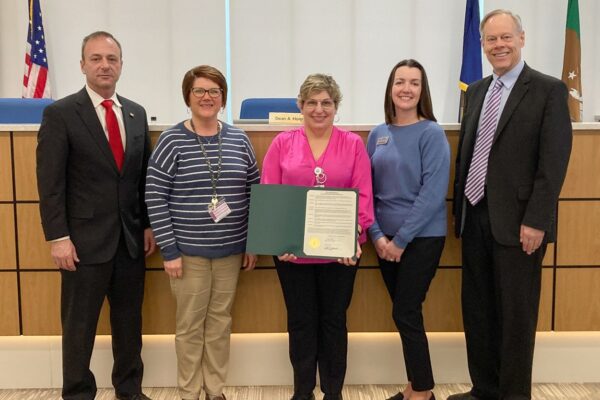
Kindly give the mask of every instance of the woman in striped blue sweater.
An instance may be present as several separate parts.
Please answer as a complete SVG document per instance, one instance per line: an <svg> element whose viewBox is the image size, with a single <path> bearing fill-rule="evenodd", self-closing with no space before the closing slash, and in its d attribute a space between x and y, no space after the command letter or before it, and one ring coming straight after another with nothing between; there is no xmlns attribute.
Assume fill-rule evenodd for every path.
<svg viewBox="0 0 600 400"><path fill-rule="evenodd" d="M176 348L178 363L178 385L182 399L198 399L201 391L205 391L207 400L224 399L223 390L228 366L231 325L231 308L235 293L240 267L250 271L256 265L256 256L245 253L250 185L259 182L259 174L253 149L245 132L218 120L218 113L227 103L227 83L222 74L213 67L204 65L193 68L185 74L182 85L183 97L191 112L191 118L176 125L162 133L149 163L146 185L146 201L152 228L163 257L165 271L170 277L171 289L177 303L176 324Z"/></svg>

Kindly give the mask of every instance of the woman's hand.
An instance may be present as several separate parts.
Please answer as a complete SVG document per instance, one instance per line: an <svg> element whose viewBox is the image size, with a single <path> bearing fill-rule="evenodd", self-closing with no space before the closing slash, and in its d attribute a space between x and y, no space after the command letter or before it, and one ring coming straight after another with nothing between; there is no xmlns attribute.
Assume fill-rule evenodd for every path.
<svg viewBox="0 0 600 400"><path fill-rule="evenodd" d="M382 258L388 260L386 261L395 262L399 262L401 258L404 251L404 249L399 247L392 241L388 241L388 242L385 247L383 252L383 256L379 256Z"/></svg>
<svg viewBox="0 0 600 400"><path fill-rule="evenodd" d="M347 266L352 266L356 265L358 261L362 254L362 250L360 244L357 239L357 250L355 256L356 257L350 258L347 257L342 259L338 259L337 262L343 264Z"/></svg>
<svg viewBox="0 0 600 400"><path fill-rule="evenodd" d="M242 269L246 271L250 271L254 269L256 265L257 261L257 255L249 253L245 253L243 257L243 260Z"/></svg>
<svg viewBox="0 0 600 400"><path fill-rule="evenodd" d="M165 271L169 277L173 279L177 279L182 278L183 273L182 264L182 259L183 258L179 257L175 259L168 261L164 261L164 267Z"/></svg>
<svg viewBox="0 0 600 400"><path fill-rule="evenodd" d="M279 261L288 262L297 260L297 257L292 253L286 253L284 254L278 257Z"/></svg>
<svg viewBox="0 0 600 400"><path fill-rule="evenodd" d="M388 237L382 236L374 242L374 246L378 256L383 259L385 259L384 253L387 245L389 243L389 239L386 238Z"/></svg>

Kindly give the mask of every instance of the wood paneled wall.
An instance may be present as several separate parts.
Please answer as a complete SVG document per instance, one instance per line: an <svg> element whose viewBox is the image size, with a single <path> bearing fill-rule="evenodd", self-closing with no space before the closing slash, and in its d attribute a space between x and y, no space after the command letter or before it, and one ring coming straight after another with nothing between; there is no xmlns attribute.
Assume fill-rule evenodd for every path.
<svg viewBox="0 0 600 400"><path fill-rule="evenodd" d="M40 223L35 168L36 132L0 132L0 335L60 335L60 277L49 255L49 246L44 240ZM600 130L576 131L570 165L559 204L557 244L549 246L544 262L538 330L600 330L600 180L596 176L600 168ZM282 332L286 330L286 314L279 282L270 257L260 257L256 271L241 273L234 309L233 332ZM462 327L460 300L460 241L449 234L438 272L431 286L424 308L426 328L430 331L461 331ZM354 294L348 317L349 331L394 331L390 302L378 269L373 248L367 243L355 285ZM175 303L171 296L168 278L162 270L162 261L159 255L153 255L147 262L143 328L145 334L173 333L175 322ZM249 133L260 165L275 132L261 131L259 126ZM108 304L104 305L97 333L109 333ZM454 159L458 138L457 131L447 131ZM453 189L449 186L448 199L448 216ZM153 132L154 142L160 132ZM360 131L361 135L366 138L367 131ZM449 218L449 233L453 229Z"/></svg>

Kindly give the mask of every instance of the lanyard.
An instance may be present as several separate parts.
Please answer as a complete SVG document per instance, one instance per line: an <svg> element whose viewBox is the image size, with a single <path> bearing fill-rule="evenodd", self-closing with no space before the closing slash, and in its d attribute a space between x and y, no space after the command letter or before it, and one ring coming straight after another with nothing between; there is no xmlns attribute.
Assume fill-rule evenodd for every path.
<svg viewBox="0 0 600 400"><path fill-rule="evenodd" d="M213 171L212 164L209 159L204 145L197 134L196 136L197 140L201 148L202 153L206 161L208 167L211 180L212 192L212 196L211 203L212 207L216 206L218 202L217 195L217 191L216 187L221 174L222 156L222 134L221 136L222 126L220 122L221 121L217 121L218 127L218 157L217 170ZM195 129L194 124L192 119L190 119L190 123L193 131L196 132Z"/></svg>

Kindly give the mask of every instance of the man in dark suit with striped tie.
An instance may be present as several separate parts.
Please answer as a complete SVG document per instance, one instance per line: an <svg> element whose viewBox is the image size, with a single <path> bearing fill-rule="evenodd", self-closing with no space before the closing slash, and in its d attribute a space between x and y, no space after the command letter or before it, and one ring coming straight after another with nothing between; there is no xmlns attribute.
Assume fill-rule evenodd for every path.
<svg viewBox="0 0 600 400"><path fill-rule="evenodd" d="M81 69L86 78L85 88L50 105L45 110L38 136L37 171L41 218L46 240L50 242L52 258L61 271L61 306L63 366L63 386L62 395L65 400L93 400L97 390L94 376L89 367L99 315L105 297L109 300L114 362L112 380L118 400L143 400L148 399L141 391L143 368L141 357L141 309L144 290L144 256L153 252L155 245L144 202L145 175L150 152L150 144L145 110L139 105L116 94L116 84L120 76L122 64L121 45L109 32L94 32L83 39Z"/></svg>
<svg viewBox="0 0 600 400"><path fill-rule="evenodd" d="M493 75L472 84L468 87L457 155L454 188L454 208L456 236L462 237L462 302L469 370L473 386L469 393L451 395L448 400L527 400L531 398L532 365L541 286L541 266L547 243L555 240L558 197L563 183L571 150L572 132L567 103L567 89L561 81L532 69L520 58L525 36L519 17L507 10L496 10L487 14L481 22L482 47L493 69Z"/></svg>

